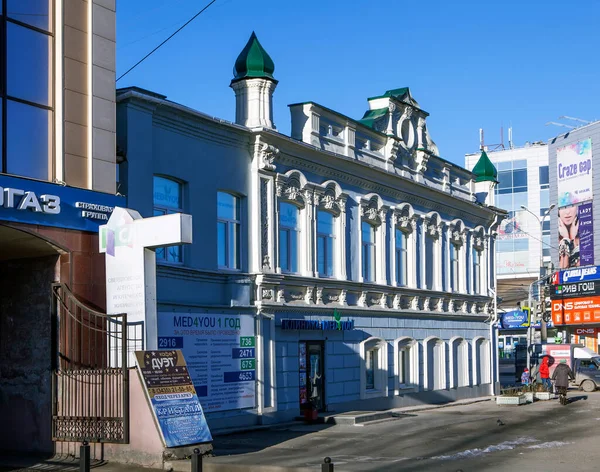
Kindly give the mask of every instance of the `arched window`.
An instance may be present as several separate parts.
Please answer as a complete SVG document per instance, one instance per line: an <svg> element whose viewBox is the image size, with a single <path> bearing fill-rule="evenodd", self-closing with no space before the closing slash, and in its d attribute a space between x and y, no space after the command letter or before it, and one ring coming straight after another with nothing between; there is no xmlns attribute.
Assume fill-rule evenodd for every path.
<svg viewBox="0 0 600 472"><path fill-rule="evenodd" d="M363 281L367 282L371 282L375 281L376 267L377 247L375 237L376 233L376 229L373 225L366 221L362 221L361 229L362 237L362 271Z"/></svg>
<svg viewBox="0 0 600 472"><path fill-rule="evenodd" d="M411 389L418 387L419 377L419 367L418 344L414 339L407 337L401 337L395 341L396 352L395 361L396 387L397 393L403 389Z"/></svg>
<svg viewBox="0 0 600 472"><path fill-rule="evenodd" d="M469 354L468 349L469 347L467 341L462 338L455 338L450 341L451 348L450 352L451 356L451 360L450 364L451 368L450 387L455 388L467 386L469 385Z"/></svg>
<svg viewBox="0 0 600 472"><path fill-rule="evenodd" d="M280 202L279 207L279 265L282 271L294 273L298 273L299 245L300 223L299 221L300 209L294 204L286 202Z"/></svg>
<svg viewBox="0 0 600 472"><path fill-rule="evenodd" d="M183 212L183 207L182 184L175 180L159 176L154 176L153 189L154 216L158 216L163 215ZM159 248L156 249L156 258L157 262L182 263L182 245Z"/></svg>
<svg viewBox="0 0 600 472"><path fill-rule="evenodd" d="M361 398L365 398L387 396L387 391L388 387L387 382L388 361L387 342L380 338L373 337L366 340L361 343L361 357L362 361L361 376Z"/></svg>
<svg viewBox="0 0 600 472"><path fill-rule="evenodd" d="M444 341L435 337L430 337L423 341L424 346L425 388L428 390L441 390L446 388L446 345Z"/></svg>
<svg viewBox="0 0 600 472"><path fill-rule="evenodd" d="M472 253L472 262L473 294L481 294L481 251L474 247L473 246Z"/></svg>
<svg viewBox="0 0 600 472"><path fill-rule="evenodd" d="M473 381L474 385L479 385L491 383L491 378L490 371L491 373L490 357L490 345L487 339L480 337L473 340L473 364L474 377Z"/></svg>
<svg viewBox="0 0 600 472"><path fill-rule="evenodd" d="M217 252L218 266L221 268L236 269L240 269L240 199L233 195L223 192L217 192Z"/></svg>
<svg viewBox="0 0 600 472"><path fill-rule="evenodd" d="M318 210L317 221L317 270L320 276L333 277L334 272L335 225L335 218L333 214L327 211L322 210Z"/></svg>

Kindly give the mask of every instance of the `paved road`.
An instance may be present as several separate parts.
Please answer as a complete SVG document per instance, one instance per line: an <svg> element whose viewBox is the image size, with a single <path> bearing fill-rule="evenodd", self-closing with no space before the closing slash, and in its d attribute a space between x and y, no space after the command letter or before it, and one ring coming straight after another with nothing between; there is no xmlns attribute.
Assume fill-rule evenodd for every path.
<svg viewBox="0 0 600 472"><path fill-rule="evenodd" d="M597 470L600 465L600 392L589 394L577 391L570 391L572 403L563 407L556 401L542 401L522 406L498 406L490 401L408 414L397 419L361 426L318 426L298 425L216 438L215 453L219 456L210 462L261 466L272 465L300 467L318 470L324 456L333 458L336 472L402 471L510 471L519 470L534 471Z"/></svg>

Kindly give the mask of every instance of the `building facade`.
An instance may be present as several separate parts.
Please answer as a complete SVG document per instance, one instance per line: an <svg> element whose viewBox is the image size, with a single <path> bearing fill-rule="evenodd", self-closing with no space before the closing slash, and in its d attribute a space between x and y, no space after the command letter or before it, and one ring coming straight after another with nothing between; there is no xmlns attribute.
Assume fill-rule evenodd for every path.
<svg viewBox="0 0 600 472"><path fill-rule="evenodd" d="M553 323L563 331L562 339L572 342L580 342L598 353L598 331L600 327L600 271L598 267L598 238L594 236L600 228L600 223L593 218L597 210L596 201L600 191L598 178L594 178L593 169L600 165L600 154L596 148L600 140L600 122L592 122L549 140L550 198L557 203L558 218L553 219L551 227L551 258L557 270L550 289Z"/></svg>
<svg viewBox="0 0 600 472"><path fill-rule="evenodd" d="M236 123L229 123L167 100L165 96L136 88L117 90L117 141L123 152L119 186L129 206L148 216L180 211L193 215L194 242L190 246L169 248L158 254L158 345L182 347L211 428L219 428L290 420L311 406L323 411L383 408L427 402L440 402L491 394L497 380L495 340L493 334L495 288L494 235L505 213L477 199L476 187L490 196L495 182L476 182L473 173L442 159L427 129L427 116L405 87L369 99L369 108L362 119L353 119L311 101L290 105L292 124L291 138L275 131L271 99L277 85L273 62L253 34L237 60L231 86L236 96Z"/></svg>
<svg viewBox="0 0 600 472"><path fill-rule="evenodd" d="M502 150L484 151L497 170L498 185L495 190L495 205L507 211L509 216L501 223L496 240L496 268L498 283L500 330L499 345L503 358L514 358L518 344L526 345L528 320L522 309L528 305L530 285L540 277L540 267L546 267L550 262L552 242L550 232L551 221L556 215L549 193L549 176L548 147L545 143L537 142L532 144L528 143L524 146ZM465 166L472 169L480 158L481 153L465 155ZM537 285L532 291L534 309L537 304L538 296ZM537 322L535 334L539 343L540 324ZM518 320L524 320L519 325ZM506 320L502 319L506 313Z"/></svg>
<svg viewBox="0 0 600 472"><path fill-rule="evenodd" d="M124 200L115 196L115 153L116 129L114 79L115 67L115 2L92 0L22 2L4 1L0 14L4 38L1 57L2 76L0 142L0 259L3 269L0 278L0 417L3 421L0 437L0 456L7 451L54 452L52 431L53 399L52 373L58 363L56 319L51 318L52 283L65 283L78 299L101 308L104 304L104 261L98 251L97 226L105 221L116 204L124 205Z"/></svg>

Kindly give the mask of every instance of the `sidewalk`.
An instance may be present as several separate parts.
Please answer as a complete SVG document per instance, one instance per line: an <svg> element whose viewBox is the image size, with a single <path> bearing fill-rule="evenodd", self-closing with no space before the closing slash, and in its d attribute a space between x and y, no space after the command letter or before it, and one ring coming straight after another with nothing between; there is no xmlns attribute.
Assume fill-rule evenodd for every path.
<svg viewBox="0 0 600 472"><path fill-rule="evenodd" d="M321 467L304 467L299 464L294 467L288 467L292 461L290 455L299 451L288 450L284 444L288 441L304 440L314 433L329 431L333 439L341 435L350 428L354 431L361 430L363 426L368 426L405 417L417 416L413 413L475 404L490 401L495 397L488 396L435 405L427 404L382 411L357 411L322 415L317 424L306 424L301 421L233 430L216 431L214 435L214 457L206 457L203 461L203 472L313 472ZM48 472L75 472L79 470L79 460L72 457L56 457L44 460L14 456L0 459L0 472L20 470L30 470ZM91 467L100 472L150 472L154 469L111 462L93 461ZM172 470L176 472L191 472L191 460L165 461L163 470ZM261 452L269 455L269 464L259 461L253 464L253 454ZM312 462L322 463L325 455L321 457L312 457ZM335 452L336 446L332 445L330 454Z"/></svg>

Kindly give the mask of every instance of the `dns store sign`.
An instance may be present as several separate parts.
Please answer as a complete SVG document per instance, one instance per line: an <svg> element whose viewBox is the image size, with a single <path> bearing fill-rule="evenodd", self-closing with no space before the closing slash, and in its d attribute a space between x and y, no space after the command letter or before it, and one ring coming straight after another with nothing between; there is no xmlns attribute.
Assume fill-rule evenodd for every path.
<svg viewBox="0 0 600 472"><path fill-rule="evenodd" d="M600 297L595 296L593 297L578 298L552 301L552 316L554 325L572 325L583 324L600 323Z"/></svg>

